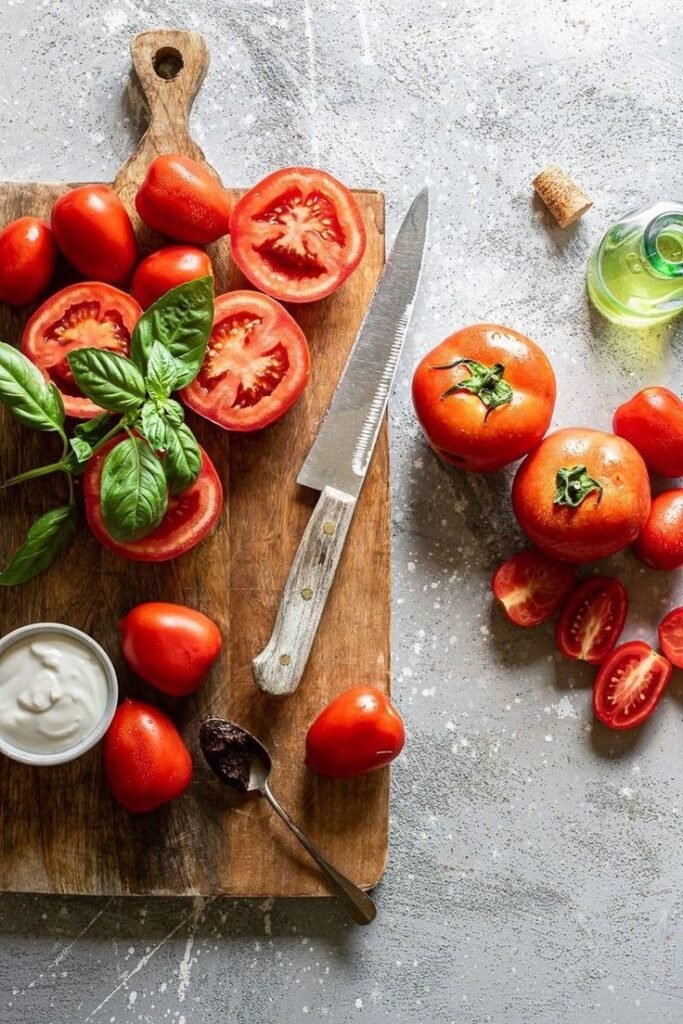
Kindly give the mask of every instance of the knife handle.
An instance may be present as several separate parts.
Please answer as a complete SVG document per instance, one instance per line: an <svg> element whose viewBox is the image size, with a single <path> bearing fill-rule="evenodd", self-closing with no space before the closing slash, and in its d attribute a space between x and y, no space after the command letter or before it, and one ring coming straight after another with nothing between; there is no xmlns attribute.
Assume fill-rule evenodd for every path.
<svg viewBox="0 0 683 1024"><path fill-rule="evenodd" d="M356 498L334 488L328 486L321 493L302 538L285 585L271 637L266 647L252 662L252 673L257 686L266 693L276 696L284 696L294 691L301 680L343 549L346 536L356 505Z"/></svg>

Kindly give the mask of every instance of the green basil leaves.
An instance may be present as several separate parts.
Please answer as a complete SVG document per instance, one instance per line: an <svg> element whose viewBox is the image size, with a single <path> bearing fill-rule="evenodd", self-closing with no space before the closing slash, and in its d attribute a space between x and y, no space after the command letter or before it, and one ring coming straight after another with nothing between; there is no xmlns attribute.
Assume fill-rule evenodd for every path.
<svg viewBox="0 0 683 1024"><path fill-rule="evenodd" d="M0 574L0 586L11 586L23 584L48 568L71 542L76 532L76 510L74 506L64 506L52 510L41 516L29 529L25 543L17 550L7 566Z"/></svg>
<svg viewBox="0 0 683 1024"><path fill-rule="evenodd" d="M10 409L14 417L25 426L42 431L62 432L65 414L60 393L54 385L47 382L40 371L21 353L10 345L0 342L0 401Z"/></svg>
<svg viewBox="0 0 683 1024"><path fill-rule="evenodd" d="M107 529L113 538L120 542L133 542L150 534L161 522L166 512L168 503L168 491L165 474L161 462L147 443L137 437L129 437L113 447L106 457L101 476L100 498L102 515Z"/></svg>
<svg viewBox="0 0 683 1024"><path fill-rule="evenodd" d="M185 387L197 376L203 362L213 323L213 278L205 277L181 285L169 291L143 313L133 332L131 346L131 358L141 372L148 376L154 343L158 342L172 355L179 365L178 376L174 386L178 389Z"/></svg>

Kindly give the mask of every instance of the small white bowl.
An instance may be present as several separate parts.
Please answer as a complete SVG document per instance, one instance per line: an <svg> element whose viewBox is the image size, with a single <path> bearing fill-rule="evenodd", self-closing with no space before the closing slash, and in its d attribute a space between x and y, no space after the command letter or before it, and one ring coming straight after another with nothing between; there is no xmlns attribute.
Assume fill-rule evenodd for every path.
<svg viewBox="0 0 683 1024"><path fill-rule="evenodd" d="M118 702L118 682L114 667L107 653L92 637L80 630L66 624L51 622L45 622L25 625L7 634L0 639L0 657L9 648L26 636L50 633L60 633L81 643L88 648L101 664L107 681L108 695L104 713L99 722L91 732L71 747L55 753L35 753L15 746L0 736L0 753L17 762L35 766L51 766L69 762L76 759L96 745L101 740L112 721Z"/></svg>

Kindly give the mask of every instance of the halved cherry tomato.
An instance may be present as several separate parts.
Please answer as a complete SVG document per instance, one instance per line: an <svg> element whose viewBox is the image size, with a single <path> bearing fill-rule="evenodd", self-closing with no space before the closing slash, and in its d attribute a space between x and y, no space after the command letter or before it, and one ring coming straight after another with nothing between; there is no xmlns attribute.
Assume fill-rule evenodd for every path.
<svg viewBox="0 0 683 1024"><path fill-rule="evenodd" d="M638 558L651 568L659 570L673 570L683 566L683 489L679 488L660 493L653 498L650 514L633 547Z"/></svg>
<svg viewBox="0 0 683 1024"><path fill-rule="evenodd" d="M309 302L325 298L341 285L358 265L365 251L366 233L361 211L351 191L328 173L311 168L293 167L274 172L248 191L237 203L232 213L230 226L232 255L235 262L253 285L280 301Z"/></svg>
<svg viewBox="0 0 683 1024"><path fill-rule="evenodd" d="M36 217L24 216L7 225L0 233L0 300L14 306L26 305L36 300L47 287L53 274L57 250L51 229L45 221Z"/></svg>
<svg viewBox="0 0 683 1024"><path fill-rule="evenodd" d="M678 668L683 668L683 607L678 607L669 612L660 623L658 631L659 644L664 655Z"/></svg>
<svg viewBox="0 0 683 1024"><path fill-rule="evenodd" d="M67 360L68 354L77 349L95 347L128 355L132 331L142 312L139 305L132 297L110 285L98 282L85 282L65 288L48 298L36 311L26 325L21 342L21 350L61 392L67 415L82 419L92 418L102 412L100 408L82 395L75 382Z"/></svg>
<svg viewBox="0 0 683 1024"><path fill-rule="evenodd" d="M516 625L527 627L536 626L554 615L575 582L575 572L573 568L536 550L525 550L514 556L499 567L493 577L492 588L494 595L501 604L506 615Z"/></svg>
<svg viewBox="0 0 683 1024"><path fill-rule="evenodd" d="M557 647L566 657L598 664L602 662L617 643L625 623L628 606L628 596L625 587L616 579L605 577L596 577L582 582L569 596L563 607L557 623L556 634Z"/></svg>
<svg viewBox="0 0 683 1024"><path fill-rule="evenodd" d="M308 380L310 369L310 356L306 339L300 327L280 304L266 295L246 290L226 293L215 299L214 324L204 363L197 378L182 393L183 401L197 413L227 429L238 431L257 430L269 425L284 415L299 398Z"/></svg>
<svg viewBox="0 0 683 1024"><path fill-rule="evenodd" d="M168 291L189 281L208 276L213 276L213 270L210 258L205 251L197 247L177 245L164 247L152 253L139 264L134 274L131 291L143 309L147 308Z"/></svg>
<svg viewBox="0 0 683 1024"><path fill-rule="evenodd" d="M319 773L333 778L352 777L386 766L398 756L405 742L405 731L401 717L386 695L375 687L355 686L343 692L323 709L307 731L305 765Z"/></svg>
<svg viewBox="0 0 683 1024"><path fill-rule="evenodd" d="M81 185L56 199L52 212L52 226L58 246L72 265L85 277L113 284L121 284L130 276L137 258L137 246L133 227L125 207L114 191L106 185Z"/></svg>
<svg viewBox="0 0 683 1024"><path fill-rule="evenodd" d="M651 471L665 477L678 477L683 475L683 401L668 389L661 387L649 387L639 392L628 401L617 408L613 420L614 432L630 441L639 452Z"/></svg>
<svg viewBox="0 0 683 1024"><path fill-rule="evenodd" d="M128 543L114 541L103 522L100 503L100 484L103 464L107 454L120 441L119 437L104 445L88 463L83 479L83 490L86 517L89 527L100 543L125 558L145 562L160 562L176 558L193 548L212 532L218 522L223 506L223 488L215 468L208 455L202 451L203 460L199 475L194 484L177 497L170 496L166 515L157 529L141 540Z"/></svg>
<svg viewBox="0 0 683 1024"><path fill-rule="evenodd" d="M218 178L196 160L177 154L165 154L153 160L136 195L135 203L138 214L147 225L161 234L179 241L200 245L209 244L228 233L230 222L230 197Z"/></svg>
<svg viewBox="0 0 683 1024"><path fill-rule="evenodd" d="M656 708L672 674L672 664L643 641L629 641L616 648L602 665L595 680L593 692L593 707L595 715L604 725L617 730L629 729L639 725L648 718Z"/></svg>

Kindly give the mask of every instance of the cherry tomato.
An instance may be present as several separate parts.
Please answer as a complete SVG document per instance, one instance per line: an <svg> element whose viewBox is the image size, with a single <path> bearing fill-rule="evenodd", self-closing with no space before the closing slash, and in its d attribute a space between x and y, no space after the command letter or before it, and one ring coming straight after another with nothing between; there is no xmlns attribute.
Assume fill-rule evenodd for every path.
<svg viewBox="0 0 683 1024"><path fill-rule="evenodd" d="M345 691L324 708L309 728L306 738L306 765L320 774L332 777L350 777L366 773L387 765L398 756L404 745L405 733L402 719L386 695L375 687L356 686Z"/></svg>
<svg viewBox="0 0 683 1024"><path fill-rule="evenodd" d="M311 168L293 167L274 172L248 191L237 203L231 217L231 250L234 261L254 286L283 302L311 302L328 296L342 284L359 264L366 247L366 232L360 208L351 191L328 173Z"/></svg>
<svg viewBox="0 0 683 1024"><path fill-rule="evenodd" d="M135 272L132 284L132 293L143 309L147 308L168 291L182 284L195 279L213 275L211 260L205 251L196 247L176 245L166 247L153 252L140 263Z"/></svg>
<svg viewBox="0 0 683 1024"><path fill-rule="evenodd" d="M672 667L669 661L642 641L630 641L621 645L614 650L600 668L593 688L593 707L596 717L609 728L620 730L632 728L641 724L655 709L671 677Z"/></svg>
<svg viewBox="0 0 683 1024"><path fill-rule="evenodd" d="M114 797L127 810L137 813L149 812L181 795L191 782L193 766L191 756L180 734L171 720L158 708L143 702L126 699L118 708L104 739L103 756L105 778Z"/></svg>
<svg viewBox="0 0 683 1024"><path fill-rule="evenodd" d="M102 517L100 503L100 483L103 463L110 449L120 441L119 437L104 445L88 463L83 479L83 490L86 517L89 527L99 542L124 558L144 562L160 562L176 558L193 548L212 532L218 522L223 506L223 491L220 480L214 466L206 452L202 452L203 461L198 478L192 486L178 496L170 496L166 515L157 529L141 540L126 543L115 541L108 532Z"/></svg>
<svg viewBox="0 0 683 1024"><path fill-rule="evenodd" d="M639 392L616 410L613 421L614 432L630 441L639 452L651 471L665 477L678 477L683 475L683 401L664 387L649 387Z"/></svg>
<svg viewBox="0 0 683 1024"><path fill-rule="evenodd" d="M253 291L233 291L217 297L215 301L214 324L203 366L197 378L182 393L183 401L197 413L227 429L238 431L249 431L263 428L283 416L300 397L309 378L310 356L305 336L299 326L281 305L267 296Z"/></svg>
<svg viewBox="0 0 683 1024"><path fill-rule="evenodd" d="M595 577L582 582L569 596L562 608L557 624L556 639L558 650L567 657L595 664L601 663L615 646L624 628L628 606L628 596L625 587L616 579L605 577Z"/></svg>
<svg viewBox="0 0 683 1024"><path fill-rule="evenodd" d="M56 247L51 229L45 221L36 217L24 216L7 225L0 233L0 300L14 306L26 305L36 300L49 284L55 267Z"/></svg>
<svg viewBox="0 0 683 1024"><path fill-rule="evenodd" d="M501 565L494 574L492 581L493 594L500 603L507 617L517 625L525 627L536 626L554 615L575 582L575 572L573 568L536 550L527 550L519 553Z"/></svg>
<svg viewBox="0 0 683 1024"><path fill-rule="evenodd" d="M674 570L683 565L683 489L675 489L661 493L653 498L649 517L634 545L634 550L639 559L651 568L659 570Z"/></svg>
<svg viewBox="0 0 683 1024"><path fill-rule="evenodd" d="M52 228L59 247L69 262L85 277L113 284L124 283L129 277L137 259L137 246L133 227L125 207L112 189L104 185L82 185L57 198L52 211Z"/></svg>
<svg viewBox="0 0 683 1024"><path fill-rule="evenodd" d="M173 696L183 696L197 690L220 652L222 641L220 631L214 622L201 612L181 605L164 602L148 602L135 606L119 623L123 655L127 663L136 674L158 689Z"/></svg>
<svg viewBox="0 0 683 1024"><path fill-rule="evenodd" d="M430 445L443 460L463 469L475 472L487 472L497 470L527 454L543 437L550 424L556 396L555 376L548 359L534 342L510 328L489 324L478 324L463 329L448 337L422 359L413 376L413 401L419 423Z"/></svg>
<svg viewBox="0 0 683 1024"><path fill-rule="evenodd" d="M519 523L533 542L548 554L572 563L582 563L607 556L631 544L646 522L650 509L650 490L647 469L641 457L629 442L614 435L586 428L566 428L549 435L524 461L515 474L512 492L513 507Z"/></svg>
<svg viewBox="0 0 683 1024"><path fill-rule="evenodd" d="M669 612L661 622L658 629L659 644L664 655L678 668L683 668L683 607L678 607Z"/></svg>
<svg viewBox="0 0 683 1024"><path fill-rule="evenodd" d="M76 384L67 360L68 354L77 349L94 347L128 355L132 331L142 312L137 302L129 295L107 284L96 282L84 282L66 288L49 297L36 311L26 325L21 342L21 350L61 392L67 415L82 419L92 418L102 412L101 408L83 396Z"/></svg>
<svg viewBox="0 0 683 1024"><path fill-rule="evenodd" d="M147 225L161 234L180 241L200 245L210 244L228 233L230 221L230 197L218 179L206 167L187 157L175 153L156 157L149 166L145 177L136 195L135 203L138 214Z"/></svg>

